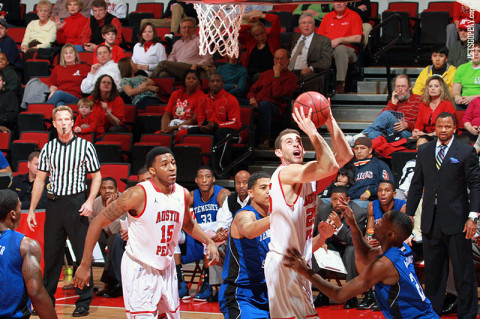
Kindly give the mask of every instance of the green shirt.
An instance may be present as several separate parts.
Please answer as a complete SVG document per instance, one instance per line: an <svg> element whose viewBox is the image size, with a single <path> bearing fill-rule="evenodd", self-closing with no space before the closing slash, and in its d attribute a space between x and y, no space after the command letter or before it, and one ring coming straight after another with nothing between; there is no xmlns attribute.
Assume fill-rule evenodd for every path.
<svg viewBox="0 0 480 319"><path fill-rule="evenodd" d="M134 89L141 85L144 82L148 80L145 76L140 75L135 77L129 78L123 78L121 84L122 90L125 85L129 85ZM132 101L132 102L135 106L142 98L147 97L157 97L156 93L152 91L146 91L131 97Z"/></svg>
<svg viewBox="0 0 480 319"><path fill-rule="evenodd" d="M458 83L462 85L462 91L461 96L465 96L480 95L480 66L475 69L472 66L472 62L468 62L459 66L455 74L454 79L454 83Z"/></svg>
<svg viewBox="0 0 480 319"><path fill-rule="evenodd" d="M329 6L330 11L324 12L322 10L322 4L310 4L307 8L315 11L319 14L313 19L321 21L323 17L333 9L333 5L331 3ZM303 4L301 4L291 13L294 15L302 15L304 10L302 10Z"/></svg>

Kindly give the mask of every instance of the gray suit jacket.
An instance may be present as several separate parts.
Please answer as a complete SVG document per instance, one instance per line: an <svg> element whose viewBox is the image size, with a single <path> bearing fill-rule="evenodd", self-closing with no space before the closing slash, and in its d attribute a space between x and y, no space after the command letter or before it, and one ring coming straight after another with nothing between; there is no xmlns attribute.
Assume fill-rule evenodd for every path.
<svg viewBox="0 0 480 319"><path fill-rule="evenodd" d="M314 72L319 72L326 69L330 68L332 60L333 49L331 45L331 41L329 38L314 32L313 36L308 52L307 58L307 62L309 67L313 67ZM289 49L290 53L293 55L293 50L295 46L301 35L300 33L295 33L291 38Z"/></svg>

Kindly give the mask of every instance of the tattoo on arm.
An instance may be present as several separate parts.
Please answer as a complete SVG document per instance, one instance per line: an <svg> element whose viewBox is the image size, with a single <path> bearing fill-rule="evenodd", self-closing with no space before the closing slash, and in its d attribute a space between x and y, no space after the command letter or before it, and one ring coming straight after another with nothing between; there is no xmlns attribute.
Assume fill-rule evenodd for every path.
<svg viewBox="0 0 480 319"><path fill-rule="evenodd" d="M124 214L129 210L125 207L127 207L127 203L131 200L133 192L134 192L133 188L126 190L118 199L109 205L104 209L102 213L105 218L112 222L114 221Z"/></svg>
<svg viewBox="0 0 480 319"><path fill-rule="evenodd" d="M223 203L224 203L226 198L230 195L230 192L227 190L222 190L218 195L217 201L220 207L222 207Z"/></svg>

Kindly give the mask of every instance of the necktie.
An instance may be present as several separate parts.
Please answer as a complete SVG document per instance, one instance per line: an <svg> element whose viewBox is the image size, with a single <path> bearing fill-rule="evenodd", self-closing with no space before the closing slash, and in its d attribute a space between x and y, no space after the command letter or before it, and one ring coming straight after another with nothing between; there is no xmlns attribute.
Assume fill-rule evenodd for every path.
<svg viewBox="0 0 480 319"><path fill-rule="evenodd" d="M294 70L295 65L297 57L300 55L305 45L305 37L302 36L302 37L299 43L298 44L297 49L292 57L288 68L290 71Z"/></svg>
<svg viewBox="0 0 480 319"><path fill-rule="evenodd" d="M443 144L441 146L440 144L440 149L437 154L436 159L436 166L437 170L439 170L444 159L445 155L445 150L447 146Z"/></svg>

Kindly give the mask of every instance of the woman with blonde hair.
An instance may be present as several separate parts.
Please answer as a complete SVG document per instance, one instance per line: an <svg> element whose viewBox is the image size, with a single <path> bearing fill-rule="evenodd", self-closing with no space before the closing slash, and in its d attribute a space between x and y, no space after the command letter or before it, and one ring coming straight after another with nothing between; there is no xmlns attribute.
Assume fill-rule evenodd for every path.
<svg viewBox="0 0 480 319"><path fill-rule="evenodd" d="M21 51L23 52L32 57L35 52L40 48L49 48L56 40L56 25L50 18L52 10L52 3L46 0L42 0L37 3L36 8L37 15L39 19L37 20L32 20L27 26L23 40L21 44Z"/></svg>
<svg viewBox="0 0 480 319"><path fill-rule="evenodd" d="M455 109L451 101L451 98L448 87L444 81L440 76L434 75L427 79L424 91L422 95L422 101L419 106L416 123L411 136L416 139L423 135L435 135L435 122L438 115L443 112L449 112L455 116Z"/></svg>
<svg viewBox="0 0 480 319"><path fill-rule="evenodd" d="M77 103L81 96L81 91L80 87L83 80L88 74L90 71L90 66L81 62L80 61L78 53L74 45L70 44L65 44L61 50L59 63L53 70L50 77L50 88L49 86L50 93L48 97L47 103L52 103L56 106Z"/></svg>
<svg viewBox="0 0 480 319"><path fill-rule="evenodd" d="M88 19L80 13L83 7L83 0L66 0L65 6L68 11L70 16L66 18L62 22L58 16L54 20L57 30L57 42L61 44L65 44L66 43L75 45L78 51L83 51L81 36L84 26L89 23L89 19Z"/></svg>

